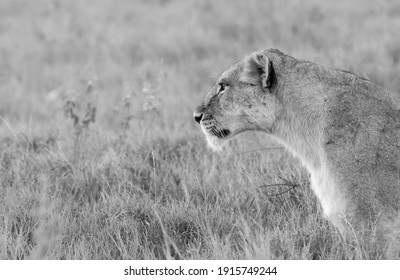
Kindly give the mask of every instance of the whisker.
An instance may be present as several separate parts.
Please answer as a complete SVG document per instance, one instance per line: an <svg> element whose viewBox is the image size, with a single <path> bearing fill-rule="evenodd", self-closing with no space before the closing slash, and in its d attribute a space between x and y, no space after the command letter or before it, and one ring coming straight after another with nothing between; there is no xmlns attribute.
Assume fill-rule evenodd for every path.
<svg viewBox="0 0 400 280"><path fill-rule="evenodd" d="M260 188L271 187L284 186L290 187L284 191L272 194L265 194L266 197L272 197L281 195L289 192L293 189L300 186L299 184L291 184L283 183L280 183L276 184L272 184L262 185L258 187Z"/></svg>
<svg viewBox="0 0 400 280"><path fill-rule="evenodd" d="M272 147L268 148L263 148L251 150L237 153L227 155L224 157L227 157L239 155L255 152L260 151L277 150L281 150L285 148L282 147Z"/></svg>

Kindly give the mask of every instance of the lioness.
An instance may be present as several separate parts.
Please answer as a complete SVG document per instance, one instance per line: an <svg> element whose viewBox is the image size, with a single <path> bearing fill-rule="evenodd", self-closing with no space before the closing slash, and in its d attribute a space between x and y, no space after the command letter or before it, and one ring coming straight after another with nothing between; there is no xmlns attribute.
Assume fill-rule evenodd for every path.
<svg viewBox="0 0 400 280"><path fill-rule="evenodd" d="M218 150L225 141L244 131L263 131L279 142L300 159L311 175L311 186L329 220L346 236L356 233L367 233L368 239L374 236L395 238L399 236L398 228L400 218L400 102L392 95L374 83L349 72L329 68L289 56L276 49L267 49L254 53L235 64L222 74L209 92L204 101L194 112L194 119L199 123L211 147Z"/></svg>

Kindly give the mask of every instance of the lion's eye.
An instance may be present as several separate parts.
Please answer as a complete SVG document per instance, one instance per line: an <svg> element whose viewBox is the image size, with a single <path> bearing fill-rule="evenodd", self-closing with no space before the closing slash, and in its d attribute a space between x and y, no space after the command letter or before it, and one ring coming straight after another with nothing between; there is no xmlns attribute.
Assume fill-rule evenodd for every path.
<svg viewBox="0 0 400 280"><path fill-rule="evenodd" d="M227 84L225 83L219 83L218 86L219 86L218 89L218 94L219 94L225 91L225 90L227 86Z"/></svg>

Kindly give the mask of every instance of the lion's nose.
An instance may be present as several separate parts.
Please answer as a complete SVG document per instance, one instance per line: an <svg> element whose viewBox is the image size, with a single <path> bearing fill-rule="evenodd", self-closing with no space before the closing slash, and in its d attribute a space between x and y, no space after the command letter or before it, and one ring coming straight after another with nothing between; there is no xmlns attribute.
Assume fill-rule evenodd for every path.
<svg viewBox="0 0 400 280"><path fill-rule="evenodd" d="M200 124L201 120L202 120L203 114L199 112L195 111L194 110L193 116L196 122Z"/></svg>

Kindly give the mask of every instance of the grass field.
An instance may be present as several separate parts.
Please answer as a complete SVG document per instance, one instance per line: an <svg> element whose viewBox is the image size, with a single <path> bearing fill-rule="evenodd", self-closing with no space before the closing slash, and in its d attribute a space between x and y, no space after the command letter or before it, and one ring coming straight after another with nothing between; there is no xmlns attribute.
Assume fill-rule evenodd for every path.
<svg viewBox="0 0 400 280"><path fill-rule="evenodd" d="M221 71L254 50L275 47L291 55L333 67L350 70L366 77L392 91L400 92L400 3L396 1L306 1L284 0L217 1L129 0L41 1L0 0L0 259L377 259L382 258L365 244L346 244L336 230L324 219L319 205L308 185L308 175L294 158L262 134L246 133L231 141L224 153L216 154L209 150L200 129L192 118L192 113ZM288 186L265 186L284 183Z"/></svg>

